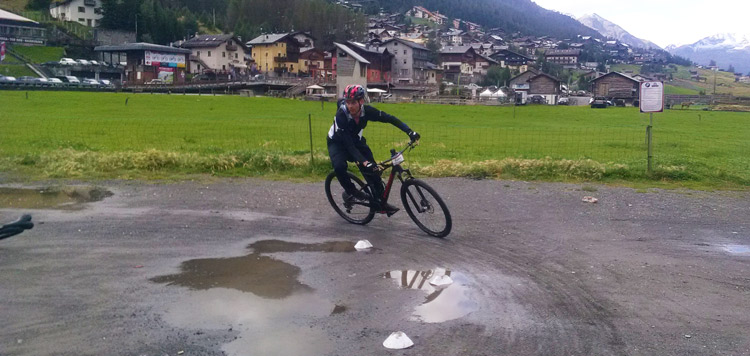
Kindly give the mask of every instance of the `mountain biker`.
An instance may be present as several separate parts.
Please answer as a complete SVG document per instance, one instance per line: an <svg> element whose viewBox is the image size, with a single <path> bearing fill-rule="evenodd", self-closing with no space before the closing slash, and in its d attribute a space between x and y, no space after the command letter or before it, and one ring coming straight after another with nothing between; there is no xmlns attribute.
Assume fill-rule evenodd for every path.
<svg viewBox="0 0 750 356"><path fill-rule="evenodd" d="M384 189L373 154L366 142L363 132L369 121L375 121L389 123L397 127L407 134L412 141L418 140L421 136L411 129L399 119L369 105L365 105L365 88L360 85L348 85L343 92L343 98L337 102L338 108L332 125L328 133L327 144L330 158L338 180L345 191L343 195L344 200L366 203L370 200L368 196L356 188L347 173L347 162L355 162L373 191L374 197L373 202L380 207L378 212L392 215L400 209L387 203L383 204L380 200L383 194Z"/></svg>

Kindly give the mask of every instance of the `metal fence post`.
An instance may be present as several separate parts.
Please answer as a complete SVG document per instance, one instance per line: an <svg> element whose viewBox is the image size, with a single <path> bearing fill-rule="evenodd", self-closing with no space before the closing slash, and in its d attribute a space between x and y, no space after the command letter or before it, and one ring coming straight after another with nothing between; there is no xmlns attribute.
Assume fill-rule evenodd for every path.
<svg viewBox="0 0 750 356"><path fill-rule="evenodd" d="M647 127L646 131L647 135L647 171L649 175L651 175L653 171L652 170L652 131L653 117L653 113L651 113L650 116L650 123Z"/></svg>
<svg viewBox="0 0 750 356"><path fill-rule="evenodd" d="M311 119L311 114L308 114L309 133L310 149L310 161L311 171L314 170L314 165L313 144L312 132Z"/></svg>

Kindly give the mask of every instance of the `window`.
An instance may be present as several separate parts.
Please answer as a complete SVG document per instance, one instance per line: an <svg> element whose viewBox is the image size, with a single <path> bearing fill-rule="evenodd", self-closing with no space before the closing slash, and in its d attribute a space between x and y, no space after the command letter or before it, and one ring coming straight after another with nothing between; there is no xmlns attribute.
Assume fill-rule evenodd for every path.
<svg viewBox="0 0 750 356"><path fill-rule="evenodd" d="M405 58L403 61L403 64L407 64L407 60Z"/></svg>
<svg viewBox="0 0 750 356"><path fill-rule="evenodd" d="M88 26L92 26L92 19L87 19L87 24Z"/></svg>
<svg viewBox="0 0 750 356"><path fill-rule="evenodd" d="M226 70L226 65L222 65L222 70Z"/></svg>
<svg viewBox="0 0 750 356"><path fill-rule="evenodd" d="M211 57L211 51L207 51L207 56L210 57Z"/></svg>
<svg viewBox="0 0 750 356"><path fill-rule="evenodd" d="M236 52L235 54L235 59L239 58L238 57L238 55Z"/></svg>
<svg viewBox="0 0 750 356"><path fill-rule="evenodd" d="M407 54L407 50L404 50L403 53L405 56Z"/></svg>
<svg viewBox="0 0 750 356"><path fill-rule="evenodd" d="M195 56L200 57L201 52L199 51L197 51L197 55Z"/></svg>
<svg viewBox="0 0 750 356"><path fill-rule="evenodd" d="M366 77L366 68L364 66L360 66L360 76L362 77Z"/></svg>
<svg viewBox="0 0 750 356"><path fill-rule="evenodd" d="M84 18L80 18L79 17L78 22L85 23L85 19Z"/></svg>
<svg viewBox="0 0 750 356"><path fill-rule="evenodd" d="M85 13L85 7L83 7L79 6L78 9L78 13Z"/></svg>
<svg viewBox="0 0 750 356"><path fill-rule="evenodd" d="M225 58L226 58L226 52L222 52L222 57Z"/></svg>

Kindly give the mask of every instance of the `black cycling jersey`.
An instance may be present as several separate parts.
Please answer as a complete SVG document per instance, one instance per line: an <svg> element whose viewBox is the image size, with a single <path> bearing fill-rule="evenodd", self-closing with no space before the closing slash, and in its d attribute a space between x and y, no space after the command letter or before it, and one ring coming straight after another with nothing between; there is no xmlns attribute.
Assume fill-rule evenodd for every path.
<svg viewBox="0 0 750 356"><path fill-rule="evenodd" d="M365 141L363 137L363 131L369 121L374 121L390 123L408 134L411 130L408 126L396 117L365 104L360 112L358 120L352 117L343 100L340 100L338 109L331 127L328 134L328 141L343 145L349 153L356 161L361 163L367 160L359 150L354 146L361 141Z"/></svg>

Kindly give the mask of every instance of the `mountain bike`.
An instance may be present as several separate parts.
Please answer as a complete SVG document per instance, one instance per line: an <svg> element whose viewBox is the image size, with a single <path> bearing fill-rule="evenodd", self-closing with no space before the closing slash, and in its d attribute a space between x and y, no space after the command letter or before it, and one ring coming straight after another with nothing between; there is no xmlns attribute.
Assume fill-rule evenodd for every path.
<svg viewBox="0 0 750 356"><path fill-rule="evenodd" d="M380 200L383 204L387 203L395 177L401 182L400 196L404 207L410 217L420 229L432 236L444 238L451 232L452 220L448 207L436 191L425 182L413 177L409 169L404 168L400 165L405 161L403 153L414 148L416 144L412 141L402 150L396 153L395 149L391 149L391 158L377 164L379 168L378 173L382 184L382 175L386 170L392 169ZM346 195L334 172L331 172L327 177L325 183L325 190L328 200L336 212L347 221L354 224L365 225L371 221L380 208L379 204L375 203L371 200L364 202L343 199ZM372 196L372 189L352 172L348 172L352 181L359 190L368 196Z"/></svg>

